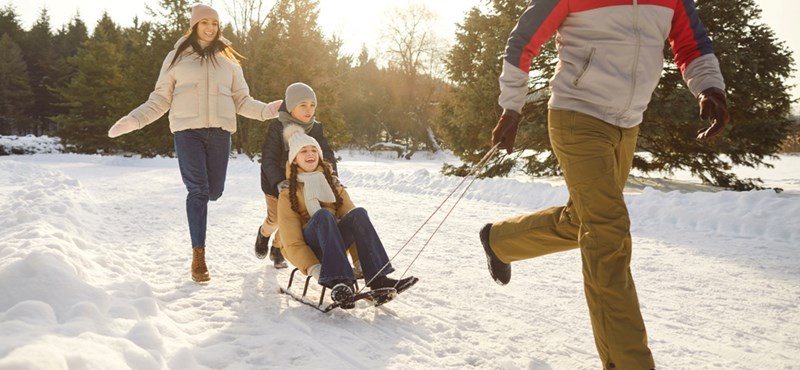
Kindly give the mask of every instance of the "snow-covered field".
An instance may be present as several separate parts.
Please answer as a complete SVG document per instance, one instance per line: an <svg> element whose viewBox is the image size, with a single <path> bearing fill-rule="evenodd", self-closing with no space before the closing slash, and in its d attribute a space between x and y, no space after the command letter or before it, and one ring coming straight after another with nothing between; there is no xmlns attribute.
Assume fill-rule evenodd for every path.
<svg viewBox="0 0 800 370"><path fill-rule="evenodd" d="M277 270L253 255L253 242L266 208L259 185L259 166L242 156L231 161L224 196L210 206L207 256L212 280L205 286L189 280L190 246L184 207L185 192L174 158L147 159L60 154L0 157L0 369L493 369L600 369L582 289L580 255L575 251L514 263L511 283L501 288L490 279L477 233L482 224L566 201L567 191L558 180L477 179L440 229L433 234L444 212L438 213L393 261L398 275L406 269L422 281L382 309L360 304L356 309L322 314L277 292L287 282L289 270ZM628 198L634 241L633 271L656 365L661 369L800 369L800 156L783 156L772 170L757 170L744 176L762 176L767 184L785 189L784 193L708 191L697 185L653 179L632 180ZM410 161L343 151L340 173L356 204L367 208L391 256L400 249L462 179L439 175L440 164L454 157L417 155Z"/></svg>

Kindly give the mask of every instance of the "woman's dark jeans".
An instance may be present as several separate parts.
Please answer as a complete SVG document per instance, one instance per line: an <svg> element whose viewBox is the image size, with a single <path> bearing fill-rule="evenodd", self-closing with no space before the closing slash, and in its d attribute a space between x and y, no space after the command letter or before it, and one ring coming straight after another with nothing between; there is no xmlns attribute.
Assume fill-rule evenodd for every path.
<svg viewBox="0 0 800 370"><path fill-rule="evenodd" d="M231 144L231 136L229 132L219 128L206 128L202 129L192 129L175 132L174 137L175 150L178 158L181 175L186 188L188 192L186 200L186 209L192 245L192 248L205 247L206 239L208 202L217 200L223 193Z"/></svg>

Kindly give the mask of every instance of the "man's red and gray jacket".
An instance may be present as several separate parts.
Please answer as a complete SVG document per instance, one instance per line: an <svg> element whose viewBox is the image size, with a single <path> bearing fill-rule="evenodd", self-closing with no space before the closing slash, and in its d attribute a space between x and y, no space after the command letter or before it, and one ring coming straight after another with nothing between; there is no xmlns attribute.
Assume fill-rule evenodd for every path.
<svg viewBox="0 0 800 370"><path fill-rule="evenodd" d="M499 104L505 109L520 113L526 101L531 60L538 54L542 45L555 33L559 61L550 83L551 95L548 105L550 109L564 109L588 114L611 124L626 128L639 125L664 68L663 53L665 39L669 41L676 62L690 90L695 96L709 87L725 88L718 61L712 50L712 44L691 0L532 0L509 37L504 56L503 70L499 80L501 89Z"/></svg>

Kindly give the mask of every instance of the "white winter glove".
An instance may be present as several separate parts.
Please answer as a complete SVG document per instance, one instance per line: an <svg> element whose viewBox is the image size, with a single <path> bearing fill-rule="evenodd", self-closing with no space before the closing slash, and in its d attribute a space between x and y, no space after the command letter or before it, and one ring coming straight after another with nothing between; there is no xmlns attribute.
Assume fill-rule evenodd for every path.
<svg viewBox="0 0 800 370"><path fill-rule="evenodd" d="M277 118L279 114L278 111L280 107L283 102L283 100L277 100L266 104L268 105L263 113L264 116L263 119L266 120Z"/></svg>
<svg viewBox="0 0 800 370"><path fill-rule="evenodd" d="M120 119L109 129L108 134L109 138L114 138L133 131L140 128L139 122L134 118L130 116L125 116Z"/></svg>
<svg viewBox="0 0 800 370"><path fill-rule="evenodd" d="M313 276L316 281L319 281L321 268L321 264L316 264L308 268L308 276Z"/></svg>

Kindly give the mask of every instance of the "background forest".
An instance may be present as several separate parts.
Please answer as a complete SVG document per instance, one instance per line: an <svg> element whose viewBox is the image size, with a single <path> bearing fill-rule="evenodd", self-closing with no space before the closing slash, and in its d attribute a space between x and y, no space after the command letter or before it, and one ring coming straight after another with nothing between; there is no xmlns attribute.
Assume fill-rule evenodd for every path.
<svg viewBox="0 0 800 370"><path fill-rule="evenodd" d="M222 32L247 59L242 63L252 96L263 101L282 99L287 84L303 80L316 90L320 103L318 115L334 148L401 147L399 154L410 158L416 151L449 150L462 159L463 166L442 168L445 173L463 175L489 150L490 132L502 110L496 102L502 53L507 36L529 0L489 0L469 11L458 25L453 45L449 45L432 30L433 14L423 5L410 5L394 14L380 31L383 35L378 54L371 56L366 45L358 56L343 52L341 39L325 36L318 26L318 0L279 0L268 10L261 11L261 0L233 0L235 13ZM50 135L60 137L67 150L82 153L133 153L148 157L174 154L166 116L144 129L113 140L105 135L112 123L146 100L153 87L164 57L187 28L191 0L160 0L157 7L149 10L150 20L135 20L132 27L120 27L106 14L94 25L92 33L78 15L60 29L52 26L46 8L29 30L23 29L12 5L0 10L0 135ZM634 167L645 172L687 170L705 182L732 189L746 190L759 187L760 179L740 179L730 171L733 166L769 166L768 161L797 140L797 126L790 117L791 98L785 81L793 73L794 61L791 54L770 28L760 22L760 10L752 0L698 0L697 9L713 40L727 85L731 122L722 139L713 144L696 143L693 133L705 124L697 117L697 103L681 79L667 43L664 50L667 63L663 77L645 114ZM550 150L546 129L547 84L556 62L553 39L533 61L529 96L519 137L515 154L494 156L481 176L502 176L517 168L533 176L558 174L558 166ZM253 158L259 156L267 125L239 117L238 130L233 138L235 151Z"/></svg>

